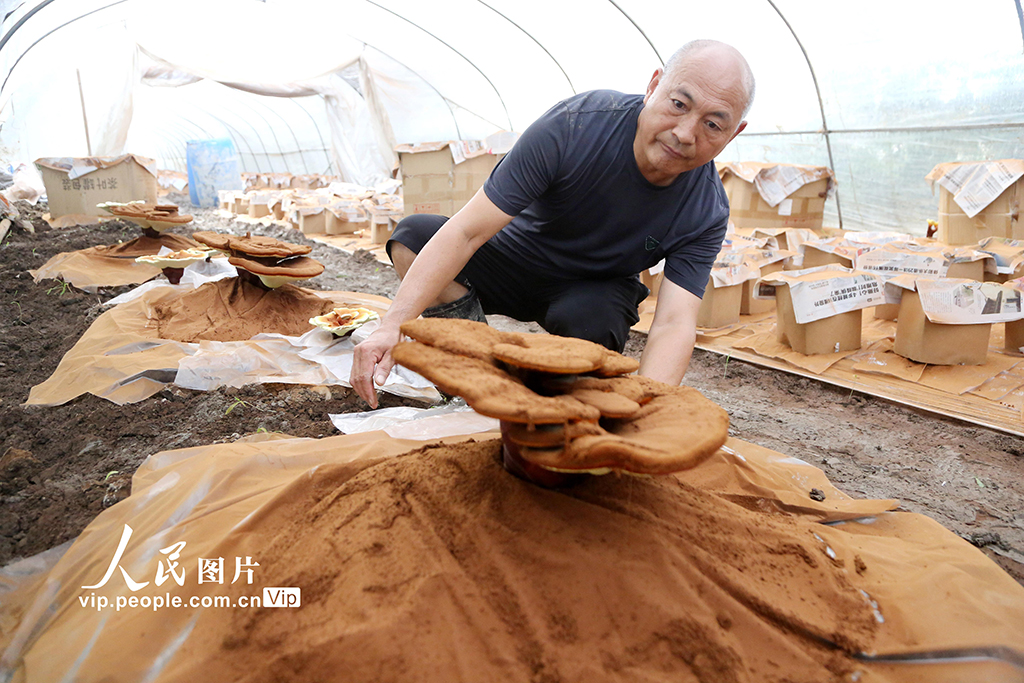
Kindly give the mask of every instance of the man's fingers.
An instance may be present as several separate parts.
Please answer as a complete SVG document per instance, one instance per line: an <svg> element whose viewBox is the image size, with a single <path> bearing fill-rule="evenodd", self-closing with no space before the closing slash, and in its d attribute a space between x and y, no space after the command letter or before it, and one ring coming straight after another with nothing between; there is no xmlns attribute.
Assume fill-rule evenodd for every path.
<svg viewBox="0 0 1024 683"><path fill-rule="evenodd" d="M377 365L374 375L374 381L377 386L383 386L387 379L394 365L394 361L391 353L389 350Z"/></svg>
<svg viewBox="0 0 1024 683"><path fill-rule="evenodd" d="M350 383L357 394L373 408L377 408L377 401L376 390L373 383L372 375L379 359L372 349L366 348L363 344L357 345L354 350L353 366L350 377Z"/></svg>

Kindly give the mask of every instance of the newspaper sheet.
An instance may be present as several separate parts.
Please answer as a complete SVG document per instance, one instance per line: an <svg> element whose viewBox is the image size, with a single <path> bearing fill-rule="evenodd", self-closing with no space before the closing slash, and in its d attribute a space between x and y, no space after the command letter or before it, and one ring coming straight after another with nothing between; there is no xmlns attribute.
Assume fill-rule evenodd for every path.
<svg viewBox="0 0 1024 683"><path fill-rule="evenodd" d="M1024 262L1024 241L1014 240L997 237L990 237L981 241L976 250L992 257L992 261L986 263L986 271L1002 274L1013 274Z"/></svg>
<svg viewBox="0 0 1024 683"><path fill-rule="evenodd" d="M874 274L832 266L823 266L804 270L775 273L763 278L761 282L772 285L789 285L796 322L803 324L823 319L847 312L875 306L886 302L883 290L883 280Z"/></svg>
<svg viewBox="0 0 1024 683"><path fill-rule="evenodd" d="M930 322L941 324L978 324L1007 322L1024 319L1022 308L1022 293L1013 287L993 282L982 282L960 279L936 279L916 278L911 275L901 275L886 282L886 289L891 294L901 295L902 290L917 290L926 316Z"/></svg>
<svg viewBox="0 0 1024 683"><path fill-rule="evenodd" d="M958 164L953 163L939 164L925 178L931 182L933 189L936 182L951 193L955 202L968 217L974 217L984 209L1010 186L1024 175L1024 160L1014 159Z"/></svg>
<svg viewBox="0 0 1024 683"><path fill-rule="evenodd" d="M905 274L940 278L946 276L950 263L945 254L940 250L931 250L919 252L886 249L882 248L869 251L858 255L855 261L855 269L867 272L874 273L884 278Z"/></svg>
<svg viewBox="0 0 1024 683"><path fill-rule="evenodd" d="M838 238L825 238L812 240L804 242L800 246L801 253L805 254L808 247L816 249L823 252L832 253L838 256L854 261L862 254L879 248L879 245L854 241L846 238Z"/></svg>
<svg viewBox="0 0 1024 683"><path fill-rule="evenodd" d="M730 172L747 181L753 183L761 196L771 207L777 207L790 195L805 185L823 178L829 178L828 191L831 192L835 181L832 172L826 167L779 164L766 164L751 162L729 162L721 166L722 172ZM780 211L780 215L789 215L791 210L786 213Z"/></svg>

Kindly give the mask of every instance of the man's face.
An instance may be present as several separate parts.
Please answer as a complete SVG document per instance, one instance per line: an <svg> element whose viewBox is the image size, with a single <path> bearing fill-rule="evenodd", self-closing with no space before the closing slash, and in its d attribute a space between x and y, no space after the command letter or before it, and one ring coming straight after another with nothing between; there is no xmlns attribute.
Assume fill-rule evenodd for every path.
<svg viewBox="0 0 1024 683"><path fill-rule="evenodd" d="M669 185L679 174L702 166L717 156L746 125L741 119L746 99L741 68L731 56L710 50L693 55L669 73L656 71L649 85L644 99L645 105L639 116L634 146L634 151L638 166L646 179L656 185Z"/></svg>

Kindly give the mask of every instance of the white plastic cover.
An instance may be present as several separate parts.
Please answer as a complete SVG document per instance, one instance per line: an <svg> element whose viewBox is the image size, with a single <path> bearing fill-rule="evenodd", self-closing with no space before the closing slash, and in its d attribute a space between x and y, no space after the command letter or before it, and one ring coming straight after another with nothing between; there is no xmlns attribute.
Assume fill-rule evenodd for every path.
<svg viewBox="0 0 1024 683"><path fill-rule="evenodd" d="M923 177L940 162L1024 157L1024 63L1021 24L1013 1L980 0L967 7L957 1L867 1L838 4L807 0L737 0L729 5L653 0L444 0L184 0L171 6L136 0L26 0L4 18L0 31L0 159L12 166L44 156L115 155L127 151L157 158L162 168L182 170L187 139L233 138L246 171L338 174L345 181L371 186L393 173L395 144L454 139L478 140L500 129L521 131L557 100L595 87L642 93L652 73L685 41L706 37L727 41L744 52L757 78L757 96L747 130L722 153L722 160L800 163L833 167L839 191L826 205L826 224L855 229L886 229L921 234L938 205Z"/></svg>

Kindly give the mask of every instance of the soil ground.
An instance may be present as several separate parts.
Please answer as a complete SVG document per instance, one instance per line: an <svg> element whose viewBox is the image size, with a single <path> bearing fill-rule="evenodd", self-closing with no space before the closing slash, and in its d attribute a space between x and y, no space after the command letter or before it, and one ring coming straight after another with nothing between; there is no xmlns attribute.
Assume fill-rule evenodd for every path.
<svg viewBox="0 0 1024 683"><path fill-rule="evenodd" d="M108 288L91 295L48 281L35 284L27 270L37 268L56 253L131 239L139 234L135 225L118 221L52 231L41 218L47 207L18 203L21 212L34 220L35 234L13 229L0 246L0 566L73 539L101 510L128 496L133 471L150 455L163 450L226 441L263 429L312 438L336 434L327 414L362 411L368 407L348 389L261 384L204 393L170 388L140 403L122 406L88 395L58 407L23 407L31 387L47 379L63 356L104 309L101 303L130 288ZM685 381L730 411L732 435L820 466L839 488L857 497L899 498L904 510L926 514L977 546L1022 583L1024 576L1024 439L917 411L821 383L696 350ZM393 271L364 251L351 255L305 239L294 230L250 226L203 210L193 210L195 229L261 233L314 246L311 255L328 267L310 286L322 289L358 291L392 297L399 283ZM639 358L646 338L634 333L626 353ZM536 331L540 328L494 317L491 324ZM412 401L386 395L381 405L419 405Z"/></svg>

